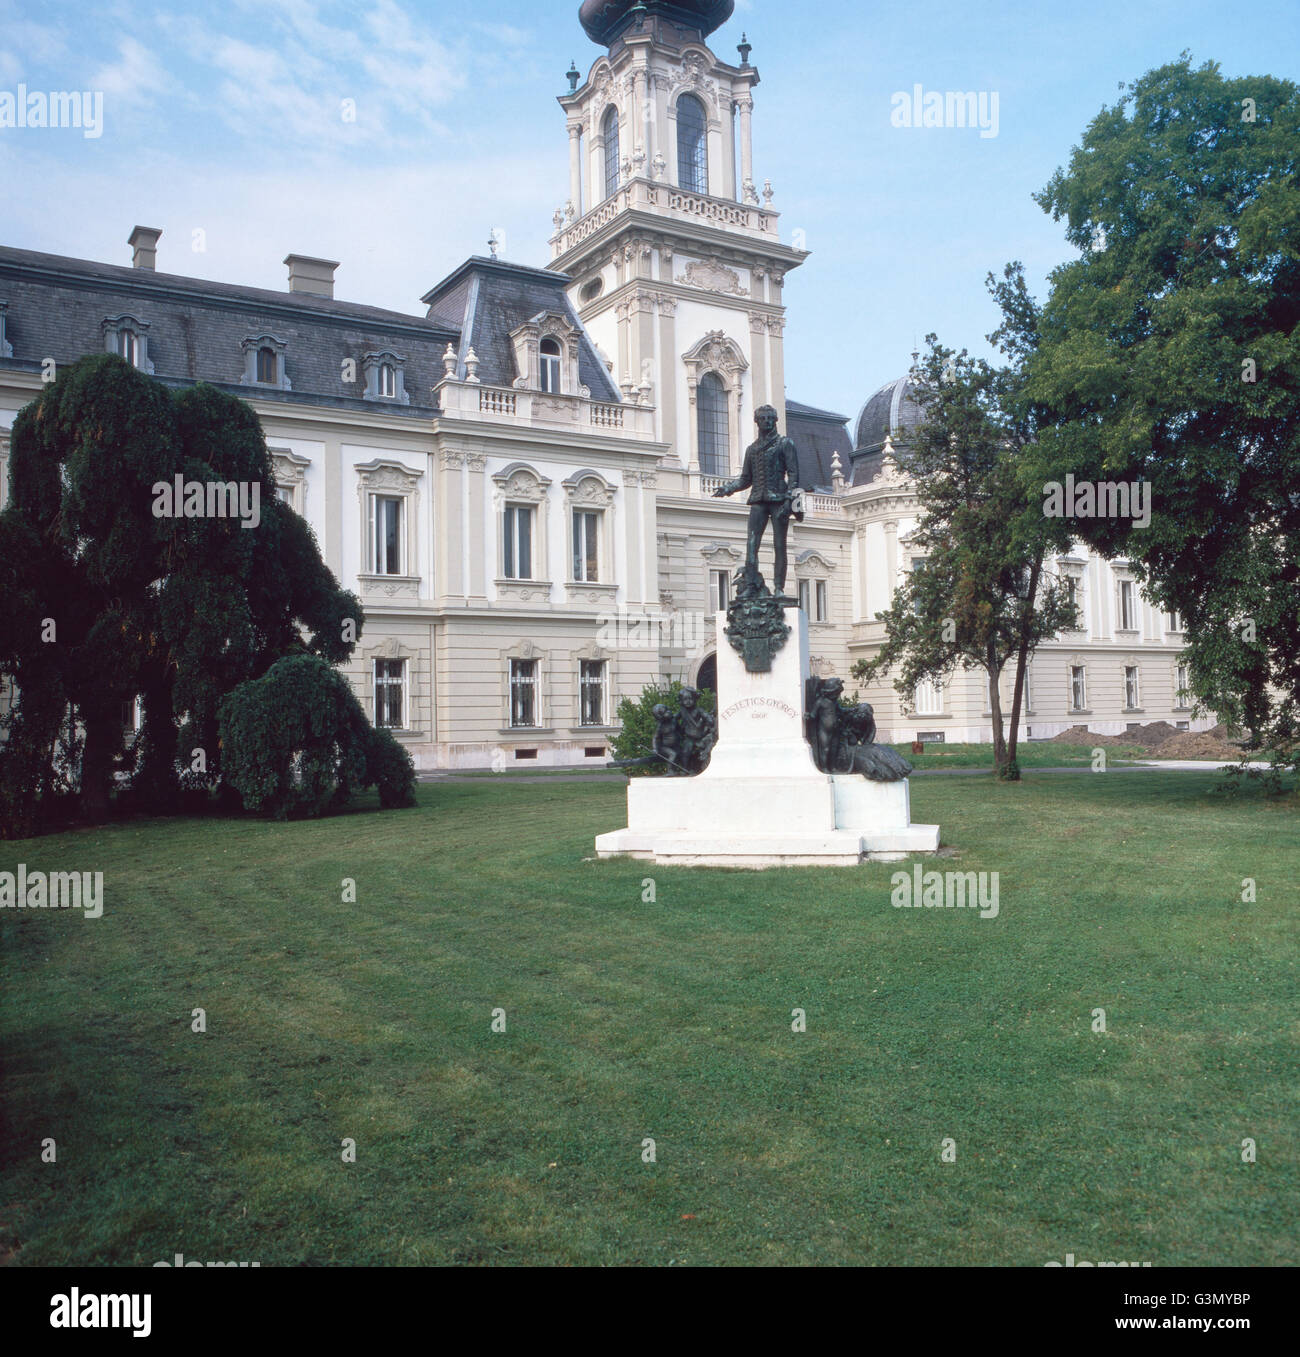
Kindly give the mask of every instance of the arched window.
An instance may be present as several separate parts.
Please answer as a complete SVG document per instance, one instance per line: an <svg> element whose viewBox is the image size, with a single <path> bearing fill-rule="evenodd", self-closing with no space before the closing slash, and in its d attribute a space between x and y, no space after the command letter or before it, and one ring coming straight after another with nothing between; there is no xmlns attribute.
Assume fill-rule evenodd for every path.
<svg viewBox="0 0 1300 1357"><path fill-rule="evenodd" d="M619 123L617 110L611 105L604 116L602 123L602 132L604 148L604 195L607 199L617 191L620 179L619 150Z"/></svg>
<svg viewBox="0 0 1300 1357"><path fill-rule="evenodd" d="M557 340L552 338L542 339L539 346L540 368L540 385L543 392L560 393L560 346Z"/></svg>
<svg viewBox="0 0 1300 1357"><path fill-rule="evenodd" d="M699 460L702 475L726 477L730 470L729 437L729 424L726 388L717 373L707 372L700 379L697 391L697 418Z"/></svg>
<svg viewBox="0 0 1300 1357"><path fill-rule="evenodd" d="M681 96L676 106L679 186L687 191L704 194L708 192L707 143L707 119L703 104L694 95Z"/></svg>
<svg viewBox="0 0 1300 1357"><path fill-rule="evenodd" d="M256 380L260 383L277 384L277 356L274 350L266 345L258 349L256 368Z"/></svg>

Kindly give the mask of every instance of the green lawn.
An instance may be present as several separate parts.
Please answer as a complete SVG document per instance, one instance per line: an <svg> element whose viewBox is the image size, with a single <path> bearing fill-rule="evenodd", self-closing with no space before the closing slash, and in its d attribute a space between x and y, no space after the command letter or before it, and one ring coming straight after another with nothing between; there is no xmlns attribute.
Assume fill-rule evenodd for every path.
<svg viewBox="0 0 1300 1357"><path fill-rule="evenodd" d="M21 1264L147 1264L172 1257L293 1263L781 1263L1041 1264L1065 1258L1252 1265L1296 1262L1296 933L1300 832L1295 801L1209 797L1213 773L1132 773L1037 776L1007 787L982 778L922 778L912 787L913 819L938 823L956 856L930 866L1000 873L1000 914L890 907L891 864L755 873L588 861L594 834L623 824L622 785L467 783L421 786L418 809L287 825L233 820L145 822L0 846L0 870L102 870L104 917L0 911L3 1108L0 1256ZM40 1162L42 1138L57 1140L57 1164ZM190 1032L193 1008L207 1009L207 1034ZM342 878L356 879L357 904L341 903ZM1257 902L1240 902L1242 878L1256 878ZM1242 1138L1256 1140L1258 1163L1241 1162ZM791 1032L793 1008L807 1010L807 1033ZM1107 1034L1091 1032L1093 1009L1106 1009ZM943 1138L956 1140L957 1162L940 1162ZM357 1162L341 1162L343 1138L356 1139ZM643 1138L656 1140L657 1163L642 1162ZM496 1007L506 1009L507 1032L491 1032Z"/></svg>
<svg viewBox="0 0 1300 1357"><path fill-rule="evenodd" d="M892 746L919 771L947 768L992 768L993 748L991 743L960 743L944 744L927 742L921 755L912 754L910 743ZM1057 744L1049 741L1034 742L1020 741L1017 746L1017 761L1022 769L1075 766L1092 766L1094 746ZM1105 748L1107 764L1125 764L1154 757L1149 752L1139 746L1114 746Z"/></svg>

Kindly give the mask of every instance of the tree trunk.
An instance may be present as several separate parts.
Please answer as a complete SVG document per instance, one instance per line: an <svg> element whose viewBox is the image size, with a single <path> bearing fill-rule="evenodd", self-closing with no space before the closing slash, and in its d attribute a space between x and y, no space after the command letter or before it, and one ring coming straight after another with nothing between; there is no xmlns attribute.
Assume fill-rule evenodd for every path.
<svg viewBox="0 0 1300 1357"><path fill-rule="evenodd" d="M1021 623L1015 673L1006 765L1003 774L1006 780L1020 780L1017 753L1019 728L1024 687L1028 662L1030 626L1043 559L1041 552L1032 565L1026 600L1021 611Z"/></svg>
<svg viewBox="0 0 1300 1357"><path fill-rule="evenodd" d="M78 806L81 816L89 823L103 823L108 817L114 755L117 751L121 733L117 726L117 714L96 713L82 714L85 727L85 744L81 764L81 782Z"/></svg>
<svg viewBox="0 0 1300 1357"><path fill-rule="evenodd" d="M994 772L1000 776L1006 761L1006 750L999 693L1000 667L997 661L995 645L990 641L986 651L986 670L988 678L994 753Z"/></svg>

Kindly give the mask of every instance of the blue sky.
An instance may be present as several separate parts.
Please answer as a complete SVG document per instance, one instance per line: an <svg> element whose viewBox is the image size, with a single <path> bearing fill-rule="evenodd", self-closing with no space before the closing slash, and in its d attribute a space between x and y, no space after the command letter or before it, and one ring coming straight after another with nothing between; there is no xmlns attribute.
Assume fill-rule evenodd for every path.
<svg viewBox="0 0 1300 1357"><path fill-rule="evenodd" d="M598 51L577 26L577 0L479 0L472 6L401 0L225 0L224 4L72 3L50 9L0 0L0 89L103 90L104 134L90 140L74 129L0 128L0 243L127 264L126 239L134 223L162 227L159 269L282 290L289 251L340 259L336 296L419 314L419 296L499 230L507 258L544 266L552 213L567 195L567 139L556 95L572 58L585 73ZM1101 107L1120 98L1117 85L1189 49L1196 60L1215 59L1229 75L1300 76L1300 7L1292 0L1256 0L1245 7L1201 0L1004 3L789 4L743 0L711 44L727 60L746 29L762 79L754 100L755 179L771 178L784 239L801 229L812 257L787 279L787 395L851 415L877 386L906 370L912 343L934 329L945 342L982 352L995 319L982 279L1009 259L1022 258L1039 293L1050 268L1073 254L1060 229L1031 201ZM893 127L890 96L920 83L926 90L998 93L998 136L982 139L976 129ZM355 100L355 122L341 115L346 99Z"/></svg>

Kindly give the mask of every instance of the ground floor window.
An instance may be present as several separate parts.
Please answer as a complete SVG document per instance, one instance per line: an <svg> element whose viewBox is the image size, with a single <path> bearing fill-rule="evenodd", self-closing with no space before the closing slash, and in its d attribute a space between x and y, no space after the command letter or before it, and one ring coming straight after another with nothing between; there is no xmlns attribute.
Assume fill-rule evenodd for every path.
<svg viewBox="0 0 1300 1357"><path fill-rule="evenodd" d="M537 659L511 659L510 664L510 723L512 727L532 727L537 725Z"/></svg>
<svg viewBox="0 0 1300 1357"><path fill-rule="evenodd" d="M375 726L382 729L405 729L405 678L406 660L375 660L374 683L375 713Z"/></svg>
<svg viewBox="0 0 1300 1357"><path fill-rule="evenodd" d="M1125 704L1127 709L1134 710L1140 706L1139 671L1137 666L1125 666L1124 671L1124 682Z"/></svg>
<svg viewBox="0 0 1300 1357"><path fill-rule="evenodd" d="M916 713L920 715L941 714L943 710L942 699L942 684L930 680L923 680L916 685L913 695L913 702Z"/></svg>
<svg viewBox="0 0 1300 1357"><path fill-rule="evenodd" d="M1072 710L1081 711L1086 709L1086 679L1084 665L1070 666L1070 698Z"/></svg>
<svg viewBox="0 0 1300 1357"><path fill-rule="evenodd" d="M605 698L605 663L601 661L583 660L580 664L580 723L585 726L598 726L604 724Z"/></svg>

